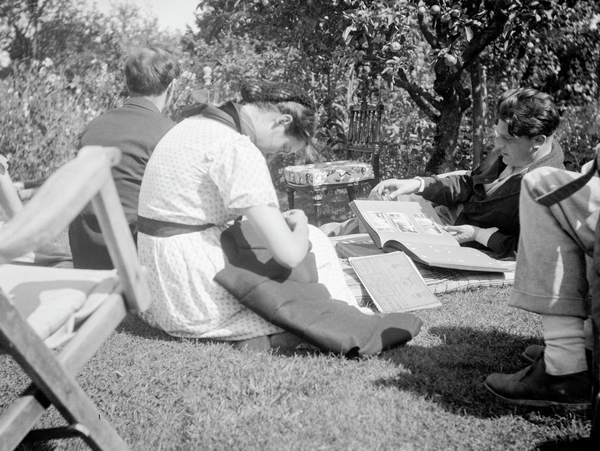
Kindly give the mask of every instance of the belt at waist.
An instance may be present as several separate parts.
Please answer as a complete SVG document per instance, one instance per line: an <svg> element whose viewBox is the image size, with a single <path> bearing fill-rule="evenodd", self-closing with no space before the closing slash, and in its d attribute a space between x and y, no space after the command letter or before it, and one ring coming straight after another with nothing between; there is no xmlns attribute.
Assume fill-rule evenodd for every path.
<svg viewBox="0 0 600 451"><path fill-rule="evenodd" d="M195 232L202 231L214 226L214 224L208 224L194 225L163 221L148 218L140 216L138 216L137 225L138 232L155 237L170 237L176 235Z"/></svg>

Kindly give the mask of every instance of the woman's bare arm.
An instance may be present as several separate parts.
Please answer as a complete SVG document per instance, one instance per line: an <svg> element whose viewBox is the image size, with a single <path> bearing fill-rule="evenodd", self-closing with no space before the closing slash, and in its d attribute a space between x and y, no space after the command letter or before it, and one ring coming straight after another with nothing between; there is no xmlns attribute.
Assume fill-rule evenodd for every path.
<svg viewBox="0 0 600 451"><path fill-rule="evenodd" d="M253 227L270 251L277 262L286 267L293 268L303 260L309 248L308 231L308 221L304 213L300 210L292 210L283 214L274 206L261 205L248 208L243 212Z"/></svg>

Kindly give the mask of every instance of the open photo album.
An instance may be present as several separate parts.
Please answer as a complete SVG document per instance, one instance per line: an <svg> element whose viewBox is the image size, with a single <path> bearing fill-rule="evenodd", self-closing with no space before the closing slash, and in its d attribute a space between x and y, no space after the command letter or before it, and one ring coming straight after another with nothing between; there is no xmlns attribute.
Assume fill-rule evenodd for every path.
<svg viewBox="0 0 600 451"><path fill-rule="evenodd" d="M506 272L514 270L515 263L495 259L477 249L461 246L451 234L445 231L435 210L430 204L415 202L355 200L349 204L375 244L386 251L402 250L414 260L430 266L464 270L494 272Z"/></svg>

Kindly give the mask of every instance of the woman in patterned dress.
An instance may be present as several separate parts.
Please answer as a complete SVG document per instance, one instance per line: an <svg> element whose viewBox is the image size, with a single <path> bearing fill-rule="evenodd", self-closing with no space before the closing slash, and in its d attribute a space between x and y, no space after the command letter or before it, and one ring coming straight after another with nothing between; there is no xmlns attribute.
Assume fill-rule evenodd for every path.
<svg viewBox="0 0 600 451"><path fill-rule="evenodd" d="M245 216L271 252L274 260L287 267L294 267L304 258L310 246L316 257L319 281L327 286L333 298L357 305L346 284L333 247L327 238L316 228L308 225L306 216L299 209L280 213L277 196L266 164L265 155L281 151L291 152L302 149L307 143L314 128L315 114L311 100L294 85L257 82L242 87L242 104L227 103L219 108L207 107L213 114L197 114L183 120L167 133L158 144L146 168L139 199L139 217L152 223L189 227L192 232L163 236L139 231L138 250L141 263L148 268L153 304L143 316L150 324L176 336L238 341L260 338L273 345L281 335L281 329L249 310L212 278L226 265L220 243L220 235L236 217Z"/></svg>

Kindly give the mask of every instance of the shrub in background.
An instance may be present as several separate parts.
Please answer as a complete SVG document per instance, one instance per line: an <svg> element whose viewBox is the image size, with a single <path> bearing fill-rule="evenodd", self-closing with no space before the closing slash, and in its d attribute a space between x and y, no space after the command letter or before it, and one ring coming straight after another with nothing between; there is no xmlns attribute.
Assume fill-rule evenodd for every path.
<svg viewBox="0 0 600 451"><path fill-rule="evenodd" d="M556 133L557 138L563 148L565 155L565 166L570 170L579 171L583 163L593 158L594 154L594 149L600 142L600 102L594 102L583 106L573 107L567 107L564 111L561 118L561 124Z"/></svg>
<svg viewBox="0 0 600 451"><path fill-rule="evenodd" d="M68 75L62 70L55 67L50 59L46 59L42 62L22 63L13 63L11 76L0 81L0 96L3 100L0 104L0 150L9 157L12 176L16 179L32 179L43 178L67 160L73 157L78 136L87 122L99 114L116 95L114 75L101 68L94 73L89 73L89 83L93 83L94 87L84 85L80 78Z"/></svg>

